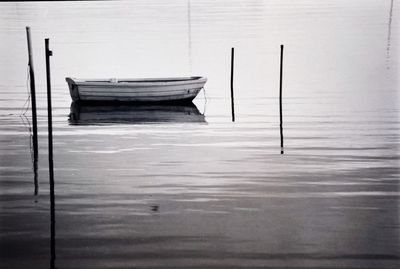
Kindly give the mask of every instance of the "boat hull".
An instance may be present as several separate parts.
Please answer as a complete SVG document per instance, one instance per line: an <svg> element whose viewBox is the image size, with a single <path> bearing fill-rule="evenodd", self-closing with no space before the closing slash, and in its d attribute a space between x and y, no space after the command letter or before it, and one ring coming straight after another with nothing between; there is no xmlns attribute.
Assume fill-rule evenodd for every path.
<svg viewBox="0 0 400 269"><path fill-rule="evenodd" d="M138 102L143 103L164 102L168 103L185 102L191 102L202 89L208 79L201 77L190 77L188 78L176 78L131 80L121 79L117 81L109 80L82 80L65 78L68 83L71 97L73 101L90 102Z"/></svg>

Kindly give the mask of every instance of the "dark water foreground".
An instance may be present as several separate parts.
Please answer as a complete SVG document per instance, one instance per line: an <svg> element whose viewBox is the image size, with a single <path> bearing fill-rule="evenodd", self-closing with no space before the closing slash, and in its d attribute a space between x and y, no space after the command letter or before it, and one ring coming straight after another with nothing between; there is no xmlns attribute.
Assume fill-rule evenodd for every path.
<svg viewBox="0 0 400 269"><path fill-rule="evenodd" d="M324 115L331 107L326 100L320 116L309 112L325 101L308 98L291 98L286 101L285 155L280 154L279 128L275 113L265 107L276 108L276 98L238 100L239 112L236 123L230 123L229 110L225 115L215 113L206 118L196 106L130 109L124 106L110 107L54 107L54 153L56 205L56 267L61 268L397 268L399 264L399 163L397 110L382 108L378 119L374 111L330 112L331 118ZM39 120L40 154L39 167L39 194L34 196L34 178L29 148L29 132L26 119L19 117L20 108L5 104L1 112L1 161L0 268L48 268L50 259L50 220L45 111L41 110ZM229 107L229 100L210 98L205 109ZM70 110L75 113L75 121L67 120ZM125 116L134 113L130 121Z"/></svg>

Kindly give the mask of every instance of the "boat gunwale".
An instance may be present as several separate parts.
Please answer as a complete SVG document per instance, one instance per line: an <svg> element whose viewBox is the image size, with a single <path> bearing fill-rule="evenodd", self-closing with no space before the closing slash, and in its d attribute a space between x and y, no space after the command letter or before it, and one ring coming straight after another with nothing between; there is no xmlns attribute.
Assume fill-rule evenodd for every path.
<svg viewBox="0 0 400 269"><path fill-rule="evenodd" d="M89 80L66 77L66 81L70 84L80 86L111 86L115 87L122 86L156 86L177 85L194 84L201 83L205 83L207 80L207 78L198 76L191 77L182 77L160 78L154 78L132 79L119 79L116 81L112 81L112 79L87 79Z"/></svg>

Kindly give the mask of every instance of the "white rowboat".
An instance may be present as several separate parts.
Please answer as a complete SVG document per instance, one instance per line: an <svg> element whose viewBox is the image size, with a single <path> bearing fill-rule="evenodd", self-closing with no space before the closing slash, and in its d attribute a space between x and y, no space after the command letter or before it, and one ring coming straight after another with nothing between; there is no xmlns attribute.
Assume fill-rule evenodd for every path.
<svg viewBox="0 0 400 269"><path fill-rule="evenodd" d="M70 94L73 101L104 102L139 102L143 103L164 102L168 103L183 102L191 102L201 90L208 79L204 77L161 78L141 79L92 79L88 80L71 78L67 77L66 80L69 86Z"/></svg>

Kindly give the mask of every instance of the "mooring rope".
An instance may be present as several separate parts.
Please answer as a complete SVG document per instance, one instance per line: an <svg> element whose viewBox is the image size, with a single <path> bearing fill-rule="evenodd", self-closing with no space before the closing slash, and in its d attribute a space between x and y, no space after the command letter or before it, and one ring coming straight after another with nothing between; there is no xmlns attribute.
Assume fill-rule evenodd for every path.
<svg viewBox="0 0 400 269"><path fill-rule="evenodd" d="M203 89L203 93L206 104L207 102L206 91L204 87L201 89Z"/></svg>
<svg viewBox="0 0 400 269"><path fill-rule="evenodd" d="M23 125L28 129L29 133L29 145L31 158L32 164L34 161L34 156L33 145L32 143L33 139L32 128L29 120L25 114L20 115L20 117L22 120Z"/></svg>
<svg viewBox="0 0 400 269"><path fill-rule="evenodd" d="M29 102L31 97L30 92L30 87L29 82L30 78L29 65L28 63L27 70L27 76L26 85L28 96L23 106L22 107L20 114L20 116L26 114L29 108L30 102ZM26 109L25 107L26 105ZM25 112L24 110L25 108Z"/></svg>
<svg viewBox="0 0 400 269"><path fill-rule="evenodd" d="M32 128L29 120L26 114L30 106L30 102L29 102L31 97L30 92L30 83L29 85L30 78L29 65L28 63L27 70L27 79L26 84L28 96L24 104L21 109L19 117L21 118L23 124L27 129L28 127L29 135L29 145L31 158L32 164L34 161L33 142L32 143L33 139ZM25 107L26 105L26 109Z"/></svg>
<svg viewBox="0 0 400 269"><path fill-rule="evenodd" d="M203 112L203 116L205 114L206 110L206 105L208 100L207 100L205 87L201 88L203 89L203 93L205 101L204 103Z"/></svg>

